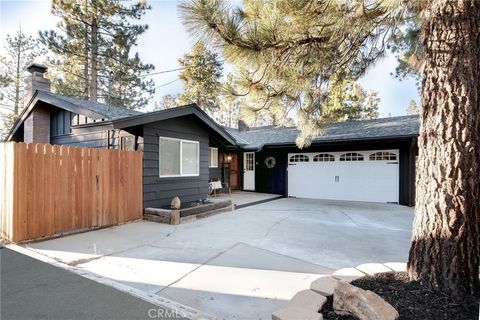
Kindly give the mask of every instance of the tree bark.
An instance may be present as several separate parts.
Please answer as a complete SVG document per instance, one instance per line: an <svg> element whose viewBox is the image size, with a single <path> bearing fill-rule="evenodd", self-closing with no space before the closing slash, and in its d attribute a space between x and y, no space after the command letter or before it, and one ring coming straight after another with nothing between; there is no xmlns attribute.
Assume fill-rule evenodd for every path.
<svg viewBox="0 0 480 320"><path fill-rule="evenodd" d="M419 158L417 174L416 203L412 242L408 264L408 271L411 278L419 280L429 286L454 295L478 294L479 290L480 170L480 114L480 0L431 0L428 4L423 30L423 43L425 51L425 60L423 70L421 124L419 142Z"/></svg>
<svg viewBox="0 0 480 320"><path fill-rule="evenodd" d="M14 111L14 115L17 116L19 115L20 97L20 84L22 71L21 68L21 60L22 44L23 40L22 36L21 29L18 35L17 48L16 47L17 53L16 59L15 88L15 92ZM27 104L28 101L23 102Z"/></svg>
<svg viewBox="0 0 480 320"><path fill-rule="evenodd" d="M98 57L98 30L97 11L96 4L94 1L92 11L93 9L93 17L91 27L91 61L90 65L91 69L90 88L90 101L97 101L97 93L98 83L97 79L98 75L98 67L97 63Z"/></svg>

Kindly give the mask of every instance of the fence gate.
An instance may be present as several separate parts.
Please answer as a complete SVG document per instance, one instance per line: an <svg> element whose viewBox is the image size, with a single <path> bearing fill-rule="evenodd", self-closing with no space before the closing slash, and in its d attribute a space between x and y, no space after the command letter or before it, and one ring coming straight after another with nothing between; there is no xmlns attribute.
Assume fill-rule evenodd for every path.
<svg viewBox="0 0 480 320"><path fill-rule="evenodd" d="M43 144L7 143L0 143L0 231L2 237L14 242L52 236L64 233L117 224L142 218L142 152L84 148Z"/></svg>

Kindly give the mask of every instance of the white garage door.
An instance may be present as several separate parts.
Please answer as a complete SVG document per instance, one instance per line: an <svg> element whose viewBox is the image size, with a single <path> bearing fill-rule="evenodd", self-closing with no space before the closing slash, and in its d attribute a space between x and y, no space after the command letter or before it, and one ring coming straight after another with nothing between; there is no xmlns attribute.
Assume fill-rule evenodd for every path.
<svg viewBox="0 0 480 320"><path fill-rule="evenodd" d="M297 153L288 155L288 193L290 197L321 199L343 200L377 202L389 202L398 203L399 197L399 150L378 150L373 151L324 152L318 153Z"/></svg>

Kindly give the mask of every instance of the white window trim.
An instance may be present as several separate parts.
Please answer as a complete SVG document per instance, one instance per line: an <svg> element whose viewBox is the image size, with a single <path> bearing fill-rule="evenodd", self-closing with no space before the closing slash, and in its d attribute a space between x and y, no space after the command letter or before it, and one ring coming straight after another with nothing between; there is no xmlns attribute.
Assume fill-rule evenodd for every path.
<svg viewBox="0 0 480 320"><path fill-rule="evenodd" d="M159 151L158 149L159 157L159 177L162 178L187 177L195 177L200 175L200 151L199 142L197 141L182 139L167 137L160 136L158 142L159 140ZM178 175L161 175L161 158L160 151L161 147L160 146L162 138L164 140L177 141L181 142L180 143L180 174ZM197 174L183 174L183 142L192 143L196 144L197 146Z"/></svg>
<svg viewBox="0 0 480 320"><path fill-rule="evenodd" d="M218 148L213 147L209 147L209 151L216 150L216 154L217 158L216 161L216 165L212 166L211 163L212 158L211 155L210 151L209 153L209 168L218 168Z"/></svg>

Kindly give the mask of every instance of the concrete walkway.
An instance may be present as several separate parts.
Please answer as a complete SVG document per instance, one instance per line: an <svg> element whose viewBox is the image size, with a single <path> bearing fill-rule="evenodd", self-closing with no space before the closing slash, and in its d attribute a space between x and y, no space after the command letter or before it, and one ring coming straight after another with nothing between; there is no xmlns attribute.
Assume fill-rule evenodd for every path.
<svg viewBox="0 0 480 320"><path fill-rule="evenodd" d="M312 281L337 269L372 262L406 262L410 243L413 212L412 208L388 204L292 199L285 198L176 226L158 224L144 221L28 245L26 247L58 260L128 285L148 293L162 296L224 319L271 319L272 312L285 306L287 302L296 292L309 287Z"/></svg>
<svg viewBox="0 0 480 320"><path fill-rule="evenodd" d="M151 315L166 314L165 310L112 288L108 286L99 284L93 281L21 254L3 247L0 249L1 289L1 306L0 316L2 320L33 319L37 320L66 319L152 319ZM181 315L169 312L174 317L168 316L161 319L182 319Z"/></svg>

